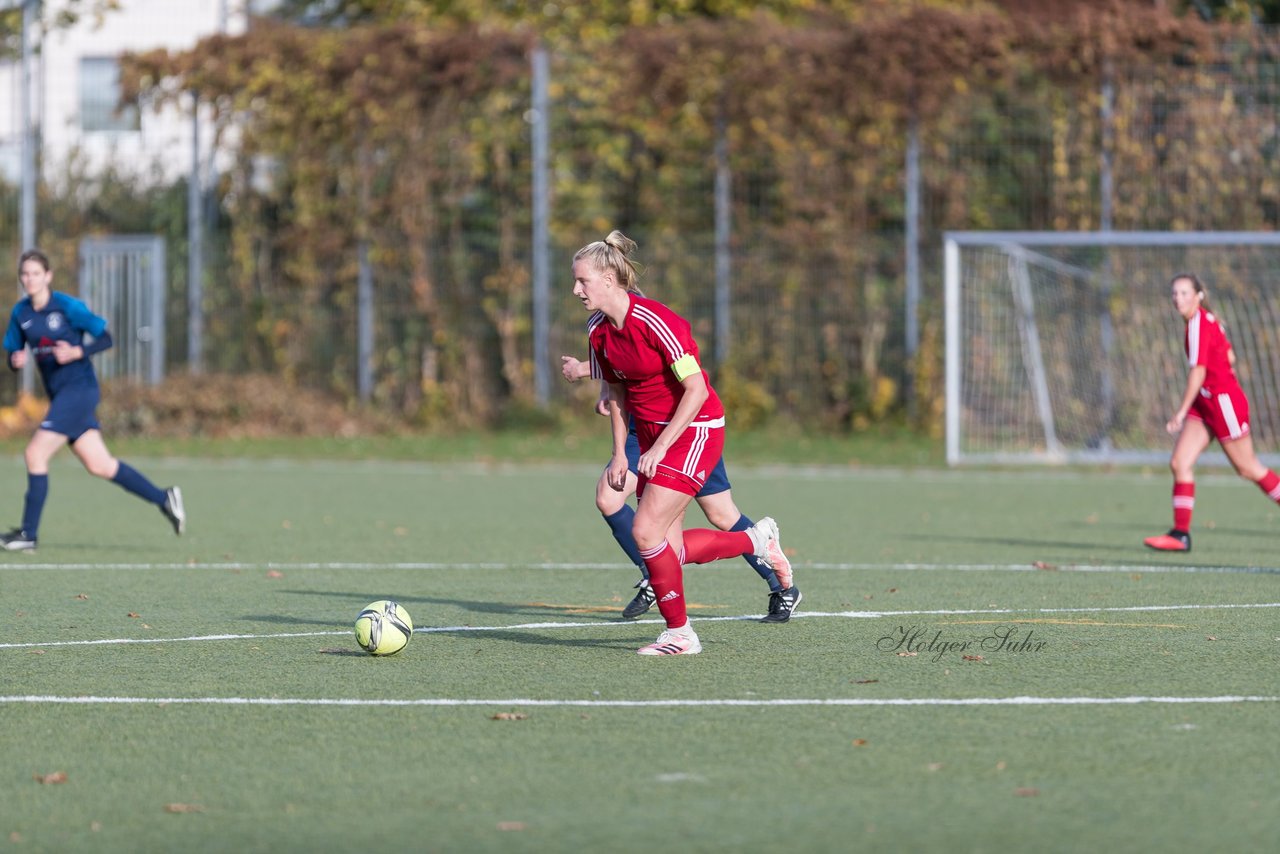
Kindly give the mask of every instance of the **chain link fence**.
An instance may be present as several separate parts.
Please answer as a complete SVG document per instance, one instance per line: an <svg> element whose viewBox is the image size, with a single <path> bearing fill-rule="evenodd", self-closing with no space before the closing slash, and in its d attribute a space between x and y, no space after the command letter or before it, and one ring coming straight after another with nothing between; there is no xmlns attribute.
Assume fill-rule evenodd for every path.
<svg viewBox="0 0 1280 854"><path fill-rule="evenodd" d="M823 144L780 145L748 125L724 128L730 179L730 305L727 343L716 339L715 127L694 120L655 128L640 105L616 107L599 88L596 57L559 50L551 60L550 179L551 292L549 353L533 354L530 285L532 188L528 82L461 113L456 124L426 128L414 145L429 146L436 164L413 209L375 222L370 239L374 294L373 403L425 422L447 417L489 423L513 407L532 406L534 360L585 354L584 315L571 293L570 262L574 250L617 227L639 242L643 287L691 319L706 361L719 351L729 354L713 373L740 424L775 409L823 427L851 427L910 408L925 426L941 427L942 233L947 230L1020 229L1272 230L1280 216L1280 180L1275 158L1280 142L1280 42L1267 31L1254 46L1224 45L1219 61L1201 65L1137 64L1115 69L1101 85L1075 86L1028 74L1005 85L959 92L941 114L920 125L920 184L905 182L906 136L899 119L862 124ZM219 209L205 244L206 370L267 373L356 396L358 250L353 234L336 232L307 258L287 250L299 230L280 191L280 167L248 158L210 190ZM42 243L71 265L81 232L148 232L164 234L169 245L168 370L184 371L187 271L180 188L152 192L155 206L103 206L88 186L51 193L46 183L39 222ZM907 209L912 193L920 200L921 303L907 304ZM17 192L0 188L0 245L17 255ZM908 312L919 319L918 351L910 355L905 341ZM554 371L553 403L581 402ZM474 144L476 122L487 122L484 147ZM394 163L379 167L382 180L398 180ZM336 203L354 196L351 187L335 186Z"/></svg>

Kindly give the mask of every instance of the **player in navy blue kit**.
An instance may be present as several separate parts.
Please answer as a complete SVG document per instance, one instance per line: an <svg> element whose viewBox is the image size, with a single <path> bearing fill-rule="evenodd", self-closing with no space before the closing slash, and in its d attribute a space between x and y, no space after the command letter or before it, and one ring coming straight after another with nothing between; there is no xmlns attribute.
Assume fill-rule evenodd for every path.
<svg viewBox="0 0 1280 854"><path fill-rule="evenodd" d="M47 257L37 250L27 250L19 260L19 278L26 296L14 307L3 342L11 370L19 370L28 362L28 349L39 370L49 401L49 410L25 449L28 483L21 526L0 537L0 546L9 551L35 550L42 511L48 492L49 460L66 443L91 474L107 479L145 500L157 505L178 535L185 530L185 513L179 488L161 489L129 465L114 458L105 446L95 414L101 391L89 356L113 346L104 318L95 315L82 301L51 289L53 275Z"/></svg>

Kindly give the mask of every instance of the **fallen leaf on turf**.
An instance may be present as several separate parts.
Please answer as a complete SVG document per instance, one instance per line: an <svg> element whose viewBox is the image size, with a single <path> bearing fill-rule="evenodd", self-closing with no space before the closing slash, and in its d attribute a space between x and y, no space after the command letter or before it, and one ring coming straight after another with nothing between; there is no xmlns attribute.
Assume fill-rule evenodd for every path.
<svg viewBox="0 0 1280 854"><path fill-rule="evenodd" d="M197 813L206 811L204 807L197 804L175 803L164 804L164 811L170 813Z"/></svg>
<svg viewBox="0 0 1280 854"><path fill-rule="evenodd" d="M867 743L866 739L860 738L851 740L854 747L858 747L865 746Z"/></svg>
<svg viewBox="0 0 1280 854"><path fill-rule="evenodd" d="M856 680L854 684L869 684L876 683L880 680L876 679L863 679L861 680Z"/></svg>
<svg viewBox="0 0 1280 854"><path fill-rule="evenodd" d="M35 774L33 779L42 784L61 784L67 782L68 778L67 774L61 770L47 774Z"/></svg>
<svg viewBox="0 0 1280 854"><path fill-rule="evenodd" d="M962 660L971 661L982 661L985 659L981 656L977 655L964 655Z"/></svg>
<svg viewBox="0 0 1280 854"><path fill-rule="evenodd" d="M30 651L32 654L41 655L45 654L46 651L42 649L35 649Z"/></svg>
<svg viewBox="0 0 1280 854"><path fill-rule="evenodd" d="M100 821L92 821L90 825L90 830L95 833L101 831L102 826Z"/></svg>
<svg viewBox="0 0 1280 854"><path fill-rule="evenodd" d="M138 613L134 612L128 612L126 617L133 618L139 618L140 616Z"/></svg>
<svg viewBox="0 0 1280 854"><path fill-rule="evenodd" d="M526 829L526 825L524 822L514 821L505 821L497 823L497 829L501 831L522 831Z"/></svg>
<svg viewBox="0 0 1280 854"><path fill-rule="evenodd" d="M508 721L519 720L523 720L527 719L528 715L524 713L512 712L500 712L493 715L491 719L496 720Z"/></svg>
<svg viewBox="0 0 1280 854"><path fill-rule="evenodd" d="M943 768L943 763L939 762L932 762L927 765L927 769L931 772L937 772Z"/></svg>
<svg viewBox="0 0 1280 854"><path fill-rule="evenodd" d="M88 600L89 596L84 593L79 593L74 597L78 600Z"/></svg>
<svg viewBox="0 0 1280 854"><path fill-rule="evenodd" d="M1054 564L1041 561L1036 561L1032 563L1033 568L1043 570L1056 570L1058 567Z"/></svg>
<svg viewBox="0 0 1280 854"><path fill-rule="evenodd" d="M1029 787L1023 787L1014 789L1014 795L1020 797L1035 797L1039 795L1039 791L1037 788Z"/></svg>
<svg viewBox="0 0 1280 854"><path fill-rule="evenodd" d="M12 831L9 835L9 841L14 844L22 843L22 837L20 833L16 831Z"/></svg>
<svg viewBox="0 0 1280 854"><path fill-rule="evenodd" d="M911 652L900 652L896 653L897 656L902 657L913 657L918 655L918 653L913 651Z"/></svg>
<svg viewBox="0 0 1280 854"><path fill-rule="evenodd" d="M1215 641L1219 639L1215 636L1213 636L1209 635L1211 636L1206 636L1206 640L1213 641Z"/></svg>
<svg viewBox="0 0 1280 854"><path fill-rule="evenodd" d="M266 573L266 577L271 578L280 578L285 577L283 573L277 570L272 569Z"/></svg>
<svg viewBox="0 0 1280 854"><path fill-rule="evenodd" d="M889 593L893 593L897 592L897 588L888 588L887 591Z"/></svg>
<svg viewBox="0 0 1280 854"><path fill-rule="evenodd" d="M1005 761L1002 760L997 762L996 767L996 771L1004 771L1007 766Z"/></svg>

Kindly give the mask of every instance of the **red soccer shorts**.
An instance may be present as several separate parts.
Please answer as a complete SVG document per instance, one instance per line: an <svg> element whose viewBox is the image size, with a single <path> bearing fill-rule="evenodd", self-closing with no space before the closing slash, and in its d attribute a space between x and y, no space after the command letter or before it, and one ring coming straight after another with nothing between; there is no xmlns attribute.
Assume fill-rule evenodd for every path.
<svg viewBox="0 0 1280 854"><path fill-rule="evenodd" d="M1212 434L1222 443L1249 435L1249 403L1242 389L1238 387L1206 394L1203 388L1188 413L1188 418L1197 418L1203 421Z"/></svg>
<svg viewBox="0 0 1280 854"><path fill-rule="evenodd" d="M642 495L646 484L650 482L690 496L696 496L706 483L707 477L716 466L722 455L724 444L724 418L719 418L708 421L694 422L687 427L661 460L652 479L639 474L637 495ZM666 425L636 419L636 432L642 454L649 450Z"/></svg>

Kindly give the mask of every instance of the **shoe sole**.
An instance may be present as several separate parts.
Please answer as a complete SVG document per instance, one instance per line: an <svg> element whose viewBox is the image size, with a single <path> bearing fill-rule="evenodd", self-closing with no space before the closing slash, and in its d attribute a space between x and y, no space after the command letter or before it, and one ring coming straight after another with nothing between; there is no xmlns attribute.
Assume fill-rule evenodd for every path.
<svg viewBox="0 0 1280 854"><path fill-rule="evenodd" d="M644 647L637 651L637 654L647 656L665 656L688 655L698 654L703 650L700 642L684 650L669 652L664 652L659 649L652 646Z"/></svg>
<svg viewBox="0 0 1280 854"><path fill-rule="evenodd" d="M1177 545L1165 545L1144 541L1144 546L1152 550L1168 552L1180 552L1184 553L1192 551L1190 545L1185 545L1180 543Z"/></svg>

